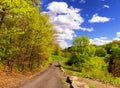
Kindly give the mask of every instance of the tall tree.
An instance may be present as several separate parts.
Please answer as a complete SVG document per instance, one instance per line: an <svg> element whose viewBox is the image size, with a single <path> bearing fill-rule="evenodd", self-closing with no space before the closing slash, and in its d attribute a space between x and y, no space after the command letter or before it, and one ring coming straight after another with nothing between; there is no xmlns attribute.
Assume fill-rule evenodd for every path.
<svg viewBox="0 0 120 88"><path fill-rule="evenodd" d="M16 64L20 66L20 71L24 70L25 66L27 66L31 69L33 68L34 64L34 63L38 63L38 66L44 60L48 59L48 58L51 53L53 49L54 39L54 35L53 26L50 22L49 17L48 15L44 13L40 13L40 11L39 0L0 0L0 46L0 58L4 64L5 63L7 62L8 67L13 66L11 65Z"/></svg>
<svg viewBox="0 0 120 88"><path fill-rule="evenodd" d="M82 68L85 62L85 61L89 59L88 57L89 47L89 42L90 44L89 39L87 36L80 36L82 37L78 37L73 40L72 51L70 59L68 62L69 65L74 65L80 68L78 69L81 71Z"/></svg>

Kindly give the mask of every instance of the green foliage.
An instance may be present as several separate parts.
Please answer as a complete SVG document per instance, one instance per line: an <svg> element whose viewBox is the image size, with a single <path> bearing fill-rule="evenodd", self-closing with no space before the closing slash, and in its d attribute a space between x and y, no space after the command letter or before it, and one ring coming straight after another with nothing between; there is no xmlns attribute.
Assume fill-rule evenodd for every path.
<svg viewBox="0 0 120 88"><path fill-rule="evenodd" d="M96 50L96 56L101 57L107 56L106 55L107 53L105 49L101 47L98 47Z"/></svg>
<svg viewBox="0 0 120 88"><path fill-rule="evenodd" d="M5 66L9 67L12 71L12 67L18 67L22 71L25 69L29 69L31 70L36 67L40 65L45 60L47 60L53 51L54 47L54 35L53 26L50 22L50 20L48 14L39 12L40 6L38 6L39 4L39 0L0 0L0 59L4 65ZM36 3L38 4L35 4Z"/></svg>
<svg viewBox="0 0 120 88"><path fill-rule="evenodd" d="M72 47L69 47L62 50L63 53L62 54L63 57L70 58L72 50Z"/></svg>
<svg viewBox="0 0 120 88"><path fill-rule="evenodd" d="M81 71L84 66L84 63L90 59L88 58L94 56L96 48L92 45L89 45L89 38L86 36L81 36L83 37L78 37L74 39L73 44L71 51L71 55L70 60L69 59L67 64L70 65L78 67L79 70Z"/></svg>
<svg viewBox="0 0 120 88"><path fill-rule="evenodd" d="M112 48L112 54L110 60L108 69L110 73L111 72L114 76L119 77L120 77L120 48L114 48L116 47Z"/></svg>
<svg viewBox="0 0 120 88"><path fill-rule="evenodd" d="M76 37L78 38L74 39L73 44L71 51L71 56L67 63L67 64L72 66L74 70L77 70L82 71L82 70L84 67L86 62L89 61L90 57L93 57L95 54L96 49L95 46L91 45L89 45L89 38L87 36L84 36L80 37Z"/></svg>
<svg viewBox="0 0 120 88"><path fill-rule="evenodd" d="M116 59L120 59L120 48L112 48L112 57Z"/></svg>
<svg viewBox="0 0 120 88"><path fill-rule="evenodd" d="M70 65L78 67L78 70L81 71L84 66L84 63L88 60L89 60L88 56L82 55L84 54L76 53L72 53L70 60L68 60L67 64ZM73 67L73 69L74 69L74 68Z"/></svg>
<svg viewBox="0 0 120 88"><path fill-rule="evenodd" d="M83 36L75 38L72 44L74 45L72 46L76 46L80 47L81 45L81 47L89 45L90 41L89 43L89 38L86 36Z"/></svg>
<svg viewBox="0 0 120 88"><path fill-rule="evenodd" d="M85 48L84 54L91 57L94 56L95 56L96 49L95 46L91 45L87 46Z"/></svg>
<svg viewBox="0 0 120 88"><path fill-rule="evenodd" d="M109 64L107 64L103 61L104 60L98 57L94 58L89 59L92 61L89 62L89 61L86 63L84 63L88 65L81 71L83 72L77 71L79 70L74 70L72 66L70 66L66 65L66 63L65 59L63 59L62 63L63 61L62 66L63 66L65 71L70 74L76 75L77 76L81 76L90 78L103 81L104 82L115 84L120 84L120 78L118 77L113 77L113 75L107 72L108 71L104 69L107 69L107 65ZM95 63L89 63L92 62L93 61ZM98 59L98 63L97 61ZM95 68L94 66L95 64Z"/></svg>
<svg viewBox="0 0 120 88"><path fill-rule="evenodd" d="M51 55L50 58L51 63L52 61L61 60L59 61L63 61L67 58L63 58L65 57L55 55Z"/></svg>
<svg viewBox="0 0 120 88"><path fill-rule="evenodd" d="M120 41L119 40L115 40L111 42L102 46L106 49L107 53L107 54L111 54L113 52L111 51L113 47L114 49L115 47L118 48L120 47Z"/></svg>
<svg viewBox="0 0 120 88"><path fill-rule="evenodd" d="M97 57L95 58L90 58L90 60L85 62L87 63L84 64L83 72L86 73L91 74L92 77L97 78L99 77L99 80L102 76L103 77L109 72L107 70L108 64L105 63L103 59Z"/></svg>
<svg viewBox="0 0 120 88"><path fill-rule="evenodd" d="M88 84L89 88L97 88L93 86L93 85L89 85Z"/></svg>
<svg viewBox="0 0 120 88"><path fill-rule="evenodd" d="M59 44L54 44L54 50L53 54L56 55L60 56L62 54L62 50Z"/></svg>

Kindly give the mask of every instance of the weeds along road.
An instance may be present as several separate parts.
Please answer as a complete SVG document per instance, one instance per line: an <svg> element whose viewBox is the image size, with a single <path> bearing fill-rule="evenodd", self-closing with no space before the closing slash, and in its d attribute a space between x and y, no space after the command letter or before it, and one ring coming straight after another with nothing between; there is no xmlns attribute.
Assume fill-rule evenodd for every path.
<svg viewBox="0 0 120 88"><path fill-rule="evenodd" d="M17 87L15 88L66 88L64 84L63 84L61 80L61 76L62 72L55 66L58 65L57 61L55 62L53 62L51 66L45 71L38 75L32 79Z"/></svg>

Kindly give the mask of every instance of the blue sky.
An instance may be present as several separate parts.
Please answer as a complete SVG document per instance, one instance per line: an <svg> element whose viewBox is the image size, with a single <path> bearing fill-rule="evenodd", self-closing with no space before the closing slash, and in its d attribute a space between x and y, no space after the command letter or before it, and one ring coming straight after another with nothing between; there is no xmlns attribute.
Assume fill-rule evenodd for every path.
<svg viewBox="0 0 120 88"><path fill-rule="evenodd" d="M42 10L43 12L47 12L50 16L50 21L54 24L54 28L56 31L57 32L55 36L56 36L57 41L63 49L64 48L70 46L73 39L78 36L88 36L90 39L91 44L102 45L110 42L114 40L120 40L120 0L41 0L41 4Z"/></svg>

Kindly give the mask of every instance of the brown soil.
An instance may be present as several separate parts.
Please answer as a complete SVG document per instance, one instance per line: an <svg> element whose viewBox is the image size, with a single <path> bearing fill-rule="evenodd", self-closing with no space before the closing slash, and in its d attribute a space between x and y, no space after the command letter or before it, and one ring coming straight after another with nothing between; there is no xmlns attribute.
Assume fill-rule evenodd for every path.
<svg viewBox="0 0 120 88"><path fill-rule="evenodd" d="M113 85L109 83L106 83L92 79L80 77L79 78L81 82L85 82L86 84L94 86L96 88L120 88L120 86L118 85Z"/></svg>
<svg viewBox="0 0 120 88"><path fill-rule="evenodd" d="M12 88L19 84L20 83L25 81L28 80L34 76L30 73L27 73L27 75L24 74L24 75L20 73L13 72L11 73L5 72L1 70L0 71L0 88Z"/></svg>

